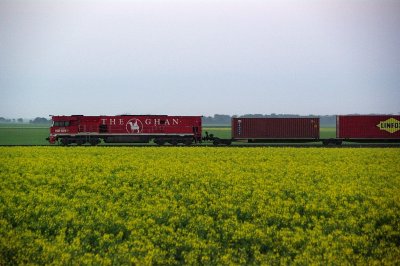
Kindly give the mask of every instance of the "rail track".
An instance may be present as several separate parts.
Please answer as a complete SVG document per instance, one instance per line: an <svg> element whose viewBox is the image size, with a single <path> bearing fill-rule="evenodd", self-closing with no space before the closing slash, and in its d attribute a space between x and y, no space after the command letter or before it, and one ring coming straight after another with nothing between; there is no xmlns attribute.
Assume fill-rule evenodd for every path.
<svg viewBox="0 0 400 266"><path fill-rule="evenodd" d="M0 145L0 147L42 147L65 148L70 148L81 147L85 148L92 147L100 148L113 147L137 147L141 148L152 147L164 148L177 147L184 148L197 147L220 148L249 148L272 147L280 147L303 148L400 148L400 143L382 144L350 144L334 145L310 144L275 144L265 143L263 144L240 144L242 145L233 144L228 146L226 145L220 145L216 146L212 144L190 145L191 146L179 145L174 146L172 145L167 145L161 146L154 144L147 144L143 145L133 144L109 145L103 144L95 146L87 145L70 145L66 146L58 145Z"/></svg>

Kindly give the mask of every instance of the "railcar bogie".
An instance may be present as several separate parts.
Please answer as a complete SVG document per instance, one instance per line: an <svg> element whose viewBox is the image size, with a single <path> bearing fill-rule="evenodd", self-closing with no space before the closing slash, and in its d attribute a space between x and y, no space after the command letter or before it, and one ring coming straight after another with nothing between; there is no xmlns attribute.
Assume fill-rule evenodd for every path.
<svg viewBox="0 0 400 266"><path fill-rule="evenodd" d="M322 144L326 146L331 145L336 145L338 146L342 144L342 140L333 138L328 138L330 139L321 139Z"/></svg>

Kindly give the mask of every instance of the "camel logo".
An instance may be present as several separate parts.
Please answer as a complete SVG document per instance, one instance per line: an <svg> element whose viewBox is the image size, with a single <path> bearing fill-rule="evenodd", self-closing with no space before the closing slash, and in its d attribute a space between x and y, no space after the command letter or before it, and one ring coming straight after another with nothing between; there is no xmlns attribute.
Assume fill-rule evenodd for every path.
<svg viewBox="0 0 400 266"><path fill-rule="evenodd" d="M141 121L139 119L133 118L128 121L126 125L126 129L128 133L141 133L143 129L143 125Z"/></svg>
<svg viewBox="0 0 400 266"><path fill-rule="evenodd" d="M381 130L382 130L386 131L390 133L394 133L400 130L400 121L394 118L391 118L384 121L382 121L376 126Z"/></svg>

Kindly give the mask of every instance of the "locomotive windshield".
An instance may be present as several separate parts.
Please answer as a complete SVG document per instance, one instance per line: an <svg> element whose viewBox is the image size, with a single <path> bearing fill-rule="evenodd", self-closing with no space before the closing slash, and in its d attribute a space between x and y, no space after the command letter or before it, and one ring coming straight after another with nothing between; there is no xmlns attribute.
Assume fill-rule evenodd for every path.
<svg viewBox="0 0 400 266"><path fill-rule="evenodd" d="M68 121L54 121L53 126L58 127L68 127L70 124L70 122Z"/></svg>

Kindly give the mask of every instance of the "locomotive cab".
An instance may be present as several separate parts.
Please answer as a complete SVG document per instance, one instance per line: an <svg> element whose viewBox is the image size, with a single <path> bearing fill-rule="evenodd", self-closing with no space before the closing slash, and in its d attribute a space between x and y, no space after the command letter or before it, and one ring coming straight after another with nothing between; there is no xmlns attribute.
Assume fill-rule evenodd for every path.
<svg viewBox="0 0 400 266"><path fill-rule="evenodd" d="M51 144L54 144L60 137L61 139L63 135L68 135L73 134L77 132L77 128L76 121L74 121L73 117L65 116L53 116L52 119L52 124L50 128L50 136L48 139Z"/></svg>

